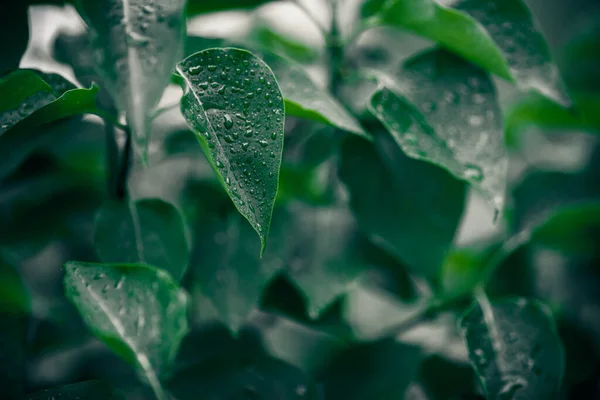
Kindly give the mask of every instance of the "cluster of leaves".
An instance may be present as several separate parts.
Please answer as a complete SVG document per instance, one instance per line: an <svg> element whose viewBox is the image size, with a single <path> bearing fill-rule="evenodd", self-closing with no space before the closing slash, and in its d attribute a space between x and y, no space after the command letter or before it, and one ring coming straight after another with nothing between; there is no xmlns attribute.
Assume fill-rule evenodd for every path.
<svg viewBox="0 0 600 400"><path fill-rule="evenodd" d="M58 74L17 67L28 42L27 7L48 1L18 2L8 6L0 32L17 39L1 43L0 114L0 307L3 323L0 332L0 394L7 399L145 398L390 399L442 399L481 396L491 399L548 399L574 396L599 377L598 271L589 267L599 260L600 216L598 117L599 92L584 85L583 73L562 76L534 17L523 0L460 0L444 6L433 0L366 0L346 35L339 30L340 3L330 0L331 25L315 24L323 35L322 50L282 35L258 18L251 34L226 37L187 36L186 17L235 8L256 8L268 1L140 0L81 0L75 4L88 29L80 34L61 34L55 38L54 58L71 68L81 88ZM548 170L527 158L526 138L533 128L584 132L589 153L576 171ZM457 241L470 190L492 209L499 234L465 244ZM391 52L396 54L401 39L425 37L428 46L398 63L386 61L388 49L360 43L367 36L392 37ZM589 42L581 37L570 47L562 66L575 67ZM177 108L157 106L167 87L182 87ZM329 85L324 89L308 72L307 63L325 68ZM519 182L509 176L509 166L524 164ZM499 88L517 93L514 101L499 101ZM567 145L551 147L545 138L544 149L558 153ZM577 136L566 133L561 140L570 144ZM300 0L297 12L312 13Z"/></svg>

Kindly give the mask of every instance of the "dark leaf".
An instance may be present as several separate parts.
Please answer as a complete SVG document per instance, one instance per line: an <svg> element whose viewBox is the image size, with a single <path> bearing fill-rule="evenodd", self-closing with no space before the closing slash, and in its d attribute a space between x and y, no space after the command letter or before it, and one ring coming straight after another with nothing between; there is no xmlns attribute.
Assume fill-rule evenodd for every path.
<svg viewBox="0 0 600 400"><path fill-rule="evenodd" d="M88 400L122 400L125 398L107 383L100 381L86 381L57 387L40 391L26 396L26 400L79 400L83 399Z"/></svg>

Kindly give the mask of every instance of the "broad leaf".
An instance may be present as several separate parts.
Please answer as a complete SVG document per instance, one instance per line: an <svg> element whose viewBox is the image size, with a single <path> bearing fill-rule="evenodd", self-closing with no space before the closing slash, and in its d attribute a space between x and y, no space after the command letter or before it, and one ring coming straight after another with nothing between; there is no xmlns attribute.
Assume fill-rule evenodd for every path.
<svg viewBox="0 0 600 400"><path fill-rule="evenodd" d="M564 105L570 105L570 99L564 88L556 66L551 59L547 44L544 38L525 3L521 0L461 0L452 8L444 7L431 0L394 0L386 2L378 16L382 23L397 26L432 40L478 65L488 71L517 84L523 90L535 90Z"/></svg>
<svg viewBox="0 0 600 400"><path fill-rule="evenodd" d="M60 76L53 74L46 74L32 70L18 70L0 78L0 134L0 162L2 166L0 176L5 176L14 170L33 149L50 139L41 133L39 128L46 124L69 117L86 113L98 113L96 102L97 87L93 86L89 89L81 89L77 88Z"/></svg>
<svg viewBox="0 0 600 400"><path fill-rule="evenodd" d="M96 220L94 239L95 248L101 261L107 263L144 263L165 269L177 282L181 279L186 269L189 258L189 249L186 236L186 228L180 213L173 205L158 199L141 199L132 203L111 201L107 203L99 210Z"/></svg>
<svg viewBox="0 0 600 400"><path fill-rule="evenodd" d="M0 326L0 370L0 397L10 399L18 399L22 397L26 375L26 356L27 315L30 309L30 302L29 295L15 268L6 259L4 252L0 250L0 318L3 322Z"/></svg>
<svg viewBox="0 0 600 400"><path fill-rule="evenodd" d="M133 133L138 154L145 162L150 131L150 123L149 112L155 107L168 83L175 64L182 54L185 31L185 20L184 16L186 0L163 0L152 2L137 0L78 0L81 11L91 31L96 67L105 87L113 98L120 111L126 114L128 123Z"/></svg>
<svg viewBox="0 0 600 400"><path fill-rule="evenodd" d="M181 108L187 122L194 130L208 158L238 210L249 221L261 239L261 255L265 250L277 188L283 147L284 105L279 87L269 67L261 60L245 50L227 48L205 50L189 57L179 63L177 69L185 81L185 93L181 101Z"/></svg>
<svg viewBox="0 0 600 400"><path fill-rule="evenodd" d="M370 110L388 129L398 144L409 157L430 162L446 169L455 176L468 182L481 192L498 212L503 208L508 162L504 147L501 111L497 102L492 81L482 70L445 51L433 50L419 55L407 61L396 76L400 94L386 88L377 91L371 98Z"/></svg>
<svg viewBox="0 0 600 400"><path fill-rule="evenodd" d="M408 265L412 271L430 278L436 278L446 255L452 244L463 210L465 199L465 185L438 167L406 157L392 140L386 132L378 131L375 140L380 154L369 144L359 139L346 141L342 149L342 160L339 174L350 191L350 203L361 229L367 233L374 242Z"/></svg>
<svg viewBox="0 0 600 400"><path fill-rule="evenodd" d="M131 264L99 264L75 262L70 262L65 265L66 274L64 280L66 296L75 306L86 323L98 337L123 358L139 367L160 400L168 399L158 379L166 374L175 356L181 340L188 331L187 314L187 297L167 273L150 266Z"/></svg>
<svg viewBox="0 0 600 400"><path fill-rule="evenodd" d="M231 42L224 39L211 39L194 36L187 39L187 54L213 46L231 45L237 47L246 48L262 58L272 70L280 87L285 103L285 115L293 116L313 120L351 132L367 138L370 137L348 111L330 94L324 89L315 84L301 66L262 47L249 41L238 42L238 41Z"/></svg>
<svg viewBox="0 0 600 400"><path fill-rule="evenodd" d="M107 383L100 381L85 381L44 390L33 393L26 396L26 400L78 400L82 399L91 400L124 400L123 396L115 390L112 386Z"/></svg>
<svg viewBox="0 0 600 400"><path fill-rule="evenodd" d="M559 398L564 366L564 357L562 345L553 320L547 309L537 302L520 298L516 300L503 300L491 302L484 297L467 311L459 323L462 337L467 347L470 361L480 381L487 399L555 399Z"/></svg>
<svg viewBox="0 0 600 400"><path fill-rule="evenodd" d="M562 81L557 67L552 59L547 43L536 21L524 0L461 0L455 7L468 14L476 20L484 27L500 49L513 78L519 88L523 90L534 90L555 101L565 106L571 106L571 101ZM466 41L467 46L473 44Z"/></svg>
<svg viewBox="0 0 600 400"><path fill-rule="evenodd" d="M217 1L195 0L188 0L187 12L188 16L192 16L198 14L237 9L252 9L272 0L227 0Z"/></svg>

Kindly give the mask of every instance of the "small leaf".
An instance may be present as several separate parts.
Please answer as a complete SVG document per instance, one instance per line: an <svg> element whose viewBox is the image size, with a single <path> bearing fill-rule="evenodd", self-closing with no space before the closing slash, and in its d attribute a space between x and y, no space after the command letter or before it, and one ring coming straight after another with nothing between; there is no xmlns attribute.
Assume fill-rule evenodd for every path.
<svg viewBox="0 0 600 400"><path fill-rule="evenodd" d="M89 400L124 400L124 397L111 386L107 383L100 381L90 380L67 385L60 386L53 388L40 391L27 395L25 400L78 400L82 399Z"/></svg>
<svg viewBox="0 0 600 400"><path fill-rule="evenodd" d="M66 273L64 281L66 296L75 305L85 322L100 339L123 358L139 367L160 400L164 400L168 398L158 379L166 374L177 352L180 342L188 331L187 314L187 295L177 285L166 272L150 266L131 264L101 264L74 262L68 262L65 266Z"/></svg>
<svg viewBox="0 0 600 400"><path fill-rule="evenodd" d="M142 199L130 204L123 202L108 202L99 210L96 220L94 239L95 248L101 261L107 263L144 263L165 269L176 281L180 280L186 269L189 258L189 249L186 236L186 228L180 213L173 205L158 199Z"/></svg>
<svg viewBox="0 0 600 400"><path fill-rule="evenodd" d="M371 98L370 110L388 129L398 144L409 157L430 162L446 169L455 176L470 183L481 192L498 212L503 208L508 162L504 147L501 111L497 102L493 83L482 70L445 51L433 50L419 55L406 62L396 78L401 86L401 93L397 94L386 88L377 91Z"/></svg>
<svg viewBox="0 0 600 400"><path fill-rule="evenodd" d="M48 139L40 132L39 128L44 125L62 119L81 114L98 112L96 105L96 99L97 87L93 86L89 89L83 89L75 88L72 84L56 74L46 74L33 70L18 70L0 78L0 138L0 162L2 166L0 176L6 176L16 168L32 150Z"/></svg>
<svg viewBox="0 0 600 400"><path fill-rule="evenodd" d="M386 3L378 16L384 24L394 25L430 39L476 64L488 71L516 84L521 90L534 90L563 105L569 106L571 102L562 82L556 66L552 60L545 40L529 10L522 0L461 0L451 8L444 7L431 0L394 0Z"/></svg>
<svg viewBox="0 0 600 400"><path fill-rule="evenodd" d="M280 56L250 41L231 41L224 39L207 38L192 36L187 39L186 54L212 47L219 47L227 45L248 49L261 58L268 64L276 78L282 93L285 103L285 115L308 119L339 128L366 138L371 138L348 111L330 94L324 89L316 85L300 65L290 60Z"/></svg>
<svg viewBox="0 0 600 400"><path fill-rule="evenodd" d="M513 79L521 90L534 90L564 106L571 106L571 101L562 81L557 67L553 61L546 41L538 25L525 2L521 0L462 0L454 7L468 14L479 22L487 31L502 53Z"/></svg>
<svg viewBox="0 0 600 400"><path fill-rule="evenodd" d="M95 64L104 86L113 98L119 110L125 113L130 127L134 135L137 152L141 155L142 161L146 161L150 123L149 112L155 107L168 83L175 64L182 54L185 31L185 0L163 0L151 3L140 0L79 0L80 9L91 31L95 58Z"/></svg>
<svg viewBox="0 0 600 400"><path fill-rule="evenodd" d="M342 149L340 176L350 192L350 205L358 221L359 227L368 234L374 243L382 247L399 260L406 263L412 271L430 278L436 278L446 255L452 244L463 211L465 199L465 185L440 168L405 156L387 133L380 130L374 137L379 155L372 146L359 139L346 141Z"/></svg>
<svg viewBox="0 0 600 400"><path fill-rule="evenodd" d="M464 314L459 324L472 366L479 378L487 399L555 399L559 398L564 366L564 357L562 345L553 320L547 309L537 302L520 298L516 300L503 300L491 302L484 297Z"/></svg>
<svg viewBox="0 0 600 400"><path fill-rule="evenodd" d="M247 51L233 48L206 50L192 55L178 64L177 69L185 81L185 93L181 101L181 108L188 124L194 129L207 157L220 178L224 187L239 211L250 223L261 239L261 255L265 250L277 189L283 147L284 105L279 87L269 67L261 60Z"/></svg>

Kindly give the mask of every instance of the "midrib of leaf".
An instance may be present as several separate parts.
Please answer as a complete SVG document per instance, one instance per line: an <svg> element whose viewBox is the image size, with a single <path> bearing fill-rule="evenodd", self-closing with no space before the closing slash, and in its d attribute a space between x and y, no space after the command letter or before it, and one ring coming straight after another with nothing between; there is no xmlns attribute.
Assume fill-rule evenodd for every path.
<svg viewBox="0 0 600 400"><path fill-rule="evenodd" d="M136 245L136 249L140 262L146 263L144 252L144 246L142 237L142 233L137 208L131 201L128 205L130 212L132 216L132 220L134 228L134 232Z"/></svg>
<svg viewBox="0 0 600 400"><path fill-rule="evenodd" d="M79 279L93 299L97 303L108 318L109 321L123 340L133 351L138 362L146 374L150 384L156 395L159 400L168 400L168 399L160 384L158 377L151 364L149 359L146 354L141 352L136 346L134 338L128 337L125 327L122 325L117 316L114 315L104 302L103 300L94 290L87 286L84 278L78 274L77 268L73 268L73 273Z"/></svg>
<svg viewBox="0 0 600 400"><path fill-rule="evenodd" d="M217 133L213 127L212 123L204 109L203 104L199 97L194 90L194 87L192 83L187 77L185 72L177 65L177 70L180 76L182 76L185 82L189 92L191 92L195 99L198 101L199 107L207 123L207 128L215 137L215 141L220 153L224 155L226 154ZM228 172L235 178L236 182L240 182L240 181L234 171L234 168L231 168L231 164L228 157L223 157L219 160L225 164L226 164ZM238 184L238 190L244 194L246 201L251 198L243 187ZM221 181L223 181L221 174L215 166L213 160L210 160L211 164L217 173ZM261 246L261 254L264 250L264 235L260 232ZM229 185L225 185L228 191L230 191ZM212 156L210 150L208 150L211 158ZM233 202L236 206L237 209L237 203Z"/></svg>

